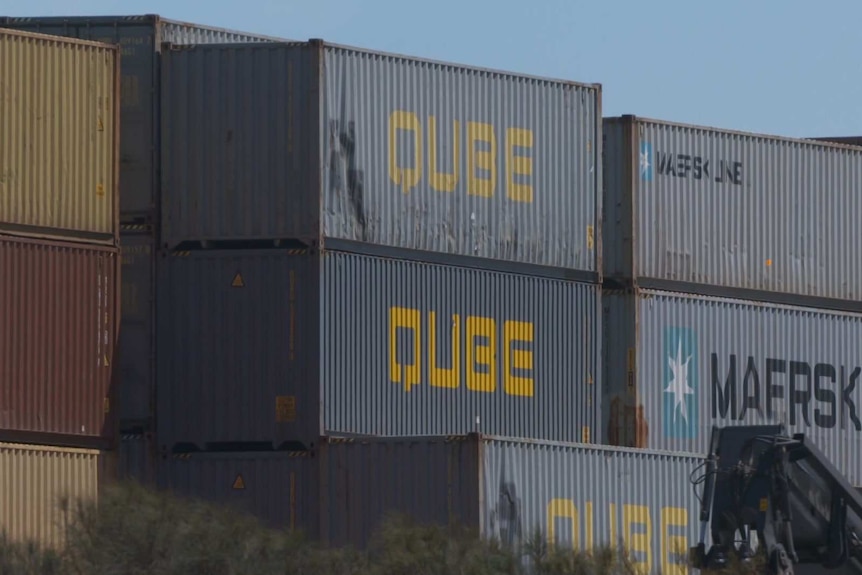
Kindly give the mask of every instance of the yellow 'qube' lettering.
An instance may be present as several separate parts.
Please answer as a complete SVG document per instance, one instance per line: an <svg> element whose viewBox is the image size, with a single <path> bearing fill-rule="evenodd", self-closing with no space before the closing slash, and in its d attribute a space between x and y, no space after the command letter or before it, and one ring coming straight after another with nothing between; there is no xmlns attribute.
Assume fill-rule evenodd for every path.
<svg viewBox="0 0 862 575"><path fill-rule="evenodd" d="M507 395L533 397L535 389L534 377L523 373L533 373L533 353L531 345L534 340L534 323L512 320L504 320L501 327L494 318L467 315L462 323L460 314L442 315L430 310L423 326L423 314L418 309L393 307L389 310L389 381L400 384L409 392L413 386L422 384L424 376L432 387L456 389L460 387L463 372L466 389L481 393L495 393L500 386ZM439 345L448 345L450 361L448 366L443 366ZM502 386L499 385L498 365L500 344L503 348ZM427 374L423 375L423 365L427 365ZM442 325L449 325L448 329L440 329ZM399 354L399 349L407 353Z"/></svg>
<svg viewBox="0 0 862 575"><path fill-rule="evenodd" d="M594 541L601 545L617 541L617 504L608 503L608 524L610 531L605 537L594 538L593 502L585 502L583 524L579 511L573 500L564 498L555 498L548 502L546 513L546 531L549 544L557 544L557 527L567 528L571 535L570 546L574 549L592 550ZM653 564L654 534L650 507L642 505L622 504L622 537L625 548L629 552L638 571L642 573L650 573L656 570ZM684 532L688 524L688 511L684 508L667 506L660 509L660 538L659 545L661 556L660 562L661 573L682 575L687 572L682 559L690 546ZM679 534L671 534L671 528L675 529Z"/></svg>
<svg viewBox="0 0 862 575"><path fill-rule="evenodd" d="M444 144L447 138L440 136L440 128L436 116L428 116L425 130L427 134L427 181L431 189L441 192L455 192L461 179L461 144L464 137L466 145L466 178L465 190L468 195L491 198L497 192L498 156L498 137L493 124L470 121L466 122L466 133L462 135L461 122L453 119L451 127L451 147ZM415 113L396 109L389 115L388 134L388 169L390 178L406 194L418 186L422 180L425 163L423 125ZM532 130L510 127L504 131L504 162L506 198L514 202L533 203L534 191L531 180L533 173L533 158L526 152L534 148L534 134ZM441 162L437 152L448 149L451 156L447 158L450 171L441 171ZM398 150L412 150L412 161L399 161Z"/></svg>

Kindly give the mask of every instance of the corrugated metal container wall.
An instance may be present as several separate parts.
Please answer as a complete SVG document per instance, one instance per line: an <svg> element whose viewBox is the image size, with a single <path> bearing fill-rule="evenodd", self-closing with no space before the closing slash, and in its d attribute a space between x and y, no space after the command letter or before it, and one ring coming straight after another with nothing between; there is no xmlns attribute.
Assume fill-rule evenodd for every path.
<svg viewBox="0 0 862 575"><path fill-rule="evenodd" d="M153 15L139 16L54 16L46 17L0 18L0 26L121 45L121 117L122 135L120 145L120 211L124 222L152 215L157 205L157 166L159 151L159 100L158 54L162 42L185 43L193 44L270 41L275 39L262 36L167 20Z"/></svg>
<svg viewBox="0 0 862 575"><path fill-rule="evenodd" d="M28 432L62 434L80 437L113 437L116 431L113 421L113 379L118 321L117 269L118 249L0 237L0 313L4 327L0 332L0 379L4 384L0 392L0 434L11 437L11 432Z"/></svg>
<svg viewBox="0 0 862 575"><path fill-rule="evenodd" d="M862 150L846 146L741 133L626 117L606 120L606 171L615 175L608 178L605 240L623 244L606 249L604 276L637 280L643 288L671 289L667 282L693 284L678 291L697 291L696 284L852 301L862 300L862 262L849 247L859 242L858 214L862 212L862 198L854 192L862 186Z"/></svg>
<svg viewBox="0 0 862 575"><path fill-rule="evenodd" d="M155 447L151 437L144 433L121 433L118 455L118 475L121 480L134 481L149 486L155 484L156 474L156 458Z"/></svg>
<svg viewBox="0 0 862 575"><path fill-rule="evenodd" d="M20 444L0 443L0 531L5 531L15 541L34 540L42 545L60 547L64 542L64 522L66 518L63 509L63 503L97 499L102 465L99 451L86 449L65 448Z"/></svg>
<svg viewBox="0 0 862 575"><path fill-rule="evenodd" d="M4 85L3 104L0 108L0 229L6 232L43 237L69 237L116 246L118 236L118 223L119 56L117 47L94 43L0 29L0 84Z"/></svg>
<svg viewBox="0 0 862 575"><path fill-rule="evenodd" d="M186 240L294 238L316 240L326 237L388 246L546 265L596 273L600 256L597 234L601 194L601 87L525 76L311 42L262 46L198 46L163 52L163 244L173 247Z"/></svg>
<svg viewBox="0 0 862 575"><path fill-rule="evenodd" d="M358 439L327 437L322 439L318 457L320 494L319 507L320 535L322 542L334 546L355 545L363 548L389 512L408 513L413 520L423 524L447 525L451 523L479 527L483 514L479 504L484 494L477 475L481 465L477 441L462 435L449 437L371 438Z"/></svg>
<svg viewBox="0 0 862 575"><path fill-rule="evenodd" d="M241 512L256 516L264 524L274 528L305 531L309 536L318 532L317 502L318 498L318 474L317 461L311 452L210 452L164 456L158 467L158 480L160 488L169 490L180 496L195 498L231 507Z"/></svg>
<svg viewBox="0 0 862 575"><path fill-rule="evenodd" d="M623 450L605 447L474 436L466 438L427 438L367 439L323 444L320 456L321 480L321 536L326 543L364 545L387 511L397 510L420 519L445 524L452 520L478 528L484 537L493 537L507 544L523 544L536 527L558 545L582 549L622 542L634 555L634 560L653 573L687 573L683 566L698 535L698 500L688 478L704 460L698 456L643 450Z"/></svg>
<svg viewBox="0 0 862 575"><path fill-rule="evenodd" d="M862 315L737 300L641 290L638 295L606 293L606 397L602 404L608 406L605 418L608 440L621 444L706 454L712 425L724 425L784 422L791 432L806 433L854 485L862 485L862 376L859 342L862 338Z"/></svg>
<svg viewBox="0 0 862 575"><path fill-rule="evenodd" d="M122 286L122 316L120 330L119 361L120 368L119 397L119 417L126 422L144 422L153 415L153 405L155 365L155 256L156 249L154 232L150 229L143 229L138 231L125 229L135 226L124 226L121 242L122 266L121 274Z"/></svg>
<svg viewBox="0 0 862 575"><path fill-rule="evenodd" d="M158 382L159 444L164 447L180 442L261 441L315 443L322 432L397 435L470 432L476 430L528 437L598 442L600 383L597 372L601 355L600 294L597 285L555 279L336 252L296 255L291 250L207 250L178 253L160 261Z"/></svg>

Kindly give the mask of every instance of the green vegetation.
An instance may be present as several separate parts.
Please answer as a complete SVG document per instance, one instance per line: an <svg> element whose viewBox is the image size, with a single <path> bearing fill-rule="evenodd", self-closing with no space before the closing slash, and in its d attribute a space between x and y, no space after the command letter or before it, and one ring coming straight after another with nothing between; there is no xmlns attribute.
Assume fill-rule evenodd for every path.
<svg viewBox="0 0 862 575"><path fill-rule="evenodd" d="M121 485L106 490L97 506L89 503L65 505L67 543L63 551L43 550L32 544L13 543L0 536L0 575L383 575L520 575L530 572L539 575L629 575L637 572L624 555L609 548L587 553L551 547L538 533L530 537L518 554L462 528L415 525L405 517L390 517L374 535L368 550L328 549L308 541L300 534L268 530L253 518L216 505L180 499L135 485ZM735 570L738 574L755 571Z"/></svg>

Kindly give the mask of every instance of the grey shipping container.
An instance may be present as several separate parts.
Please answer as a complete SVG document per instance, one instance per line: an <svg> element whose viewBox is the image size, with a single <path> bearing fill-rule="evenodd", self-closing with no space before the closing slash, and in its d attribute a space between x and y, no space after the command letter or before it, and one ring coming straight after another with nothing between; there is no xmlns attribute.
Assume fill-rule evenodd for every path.
<svg viewBox="0 0 862 575"><path fill-rule="evenodd" d="M351 544L362 547L389 511L402 512L423 523L459 523L478 529L481 535L512 545L524 544L536 527L559 546L587 549L614 544L626 547L638 565L652 573L684 573L689 546L696 543L698 535L698 500L689 478L705 460L693 455L480 436L473 433L467 437L373 438L349 441L338 440L323 442L320 451L320 529L322 541L335 545Z"/></svg>
<svg viewBox="0 0 862 575"><path fill-rule="evenodd" d="M154 379L155 371L155 285L156 237L151 227L143 225L127 225L122 227L121 238L122 267L121 271L122 291L122 312L120 328L120 390L119 397L121 422L147 423L153 415Z"/></svg>
<svg viewBox="0 0 862 575"><path fill-rule="evenodd" d="M685 294L642 290L635 293L607 292L603 295L606 317L604 423L607 443L706 454L711 425L724 425L783 422L790 432L809 435L853 485L862 485L862 363L862 314Z"/></svg>
<svg viewBox="0 0 862 575"><path fill-rule="evenodd" d="M198 44L215 43L276 41L272 38L164 19L156 15L133 16L95 16L0 17L0 27L18 29L120 45L121 52L120 169L120 213L122 221L152 218L158 204L157 185L159 150L159 53L163 42Z"/></svg>
<svg viewBox="0 0 862 575"><path fill-rule="evenodd" d="M229 507L243 513L257 517L265 526L304 532L312 536L317 533L318 472L316 459L311 452L203 452L186 454L162 455L158 467L158 487L179 496L201 500Z"/></svg>
<svg viewBox="0 0 862 575"><path fill-rule="evenodd" d="M787 295L782 303L793 303L792 298L802 296L818 307L858 306L862 296L862 261L851 247L859 243L858 214L862 213L862 197L855 192L862 187L862 149L835 144L736 132L625 116L605 120L605 172L607 180L604 253L605 277L625 281L634 280L639 287L764 299L759 293ZM710 285L719 289L704 292ZM728 289L742 290L730 295Z"/></svg>
<svg viewBox="0 0 862 575"><path fill-rule="evenodd" d="M208 250L177 252L160 259L157 398L159 445L166 450L178 443L192 443L204 450L209 442L266 442L277 447L295 441L310 449L322 433L392 435L483 432L572 441L599 442L595 429L600 415L598 369L600 354L600 291L596 284L338 252L313 253L273 250Z"/></svg>
<svg viewBox="0 0 862 575"><path fill-rule="evenodd" d="M319 247L324 239L362 241L370 244L559 267L594 273L600 268L599 223L601 192L601 87L430 61L314 42L305 43L179 47L163 51L162 80L163 116L163 244L172 248L185 241L288 238L306 240Z"/></svg>

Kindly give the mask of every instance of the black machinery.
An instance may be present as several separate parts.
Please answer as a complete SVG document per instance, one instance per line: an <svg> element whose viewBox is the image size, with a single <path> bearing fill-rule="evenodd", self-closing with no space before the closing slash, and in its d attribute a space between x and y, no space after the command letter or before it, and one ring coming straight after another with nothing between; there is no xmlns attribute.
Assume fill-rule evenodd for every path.
<svg viewBox="0 0 862 575"><path fill-rule="evenodd" d="M815 566L829 570L843 568L841 571L858 572L862 565L855 561L862 559L862 543L856 534L862 535L862 498L816 446L803 434L787 435L783 425L713 427L710 448L703 475L691 482L704 485L700 516L701 524L700 542L690 550L694 567L720 570L728 566L733 555L741 562L750 561L754 555L751 536L757 534L757 545L765 549L769 575L794 575L794 567ZM707 550L705 542L709 527L713 545Z"/></svg>

